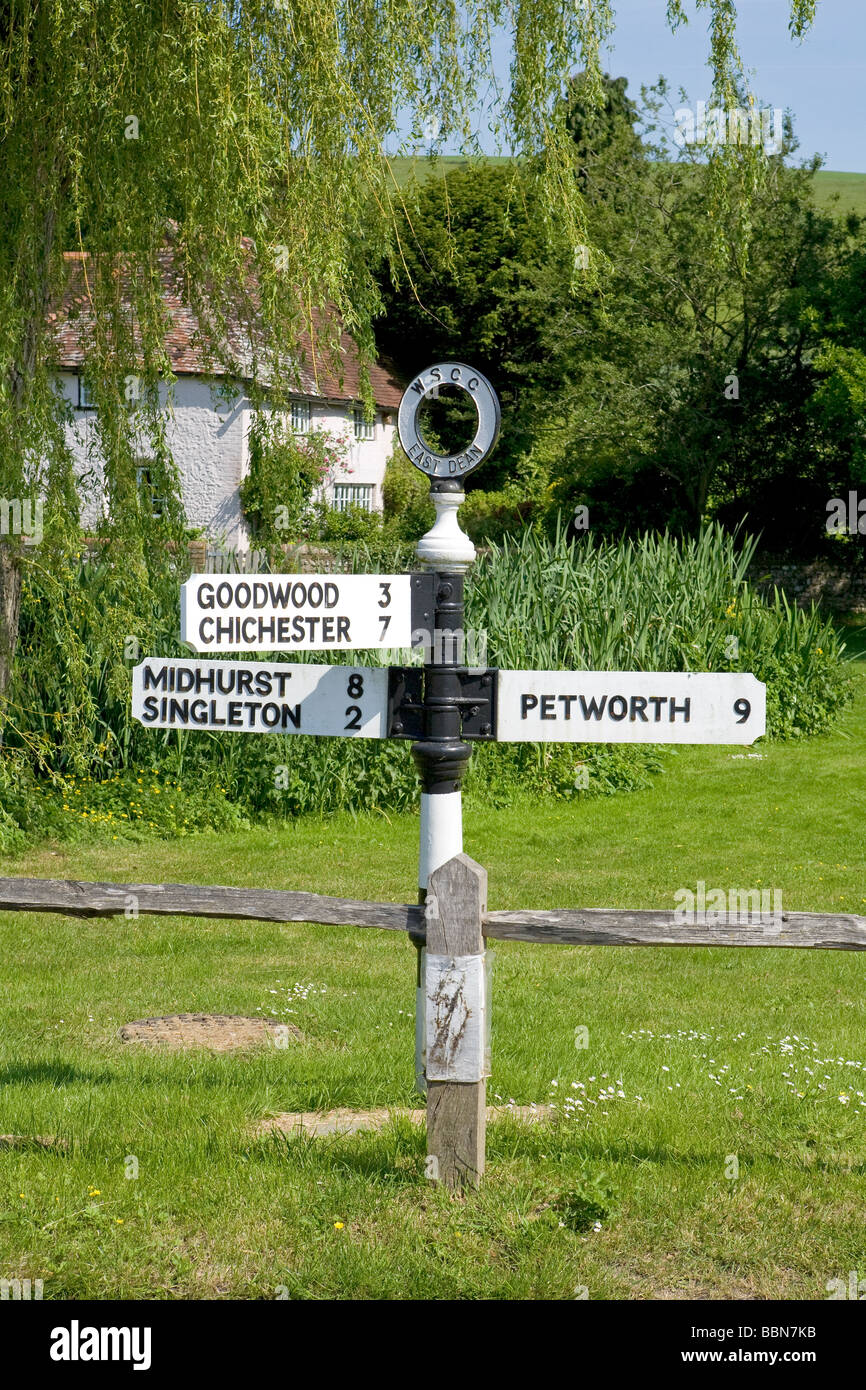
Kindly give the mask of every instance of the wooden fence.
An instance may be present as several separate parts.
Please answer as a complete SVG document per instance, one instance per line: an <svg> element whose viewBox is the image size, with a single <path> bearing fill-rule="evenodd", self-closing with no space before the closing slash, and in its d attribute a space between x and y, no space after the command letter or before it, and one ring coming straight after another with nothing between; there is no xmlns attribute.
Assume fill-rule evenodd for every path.
<svg viewBox="0 0 866 1390"><path fill-rule="evenodd" d="M462 853L433 872L425 905L380 903L326 896L307 892L177 884L125 884L25 878L0 878L0 911L37 911L85 918L146 915L244 919L271 922L350 926L405 932L426 945L427 1053L427 1174L450 1187L477 1184L484 1170L486 1097L484 945L486 939L574 945L762 947L866 950L866 916L807 913L757 914L745 923L683 923L673 911L604 909L486 910L486 870Z"/></svg>

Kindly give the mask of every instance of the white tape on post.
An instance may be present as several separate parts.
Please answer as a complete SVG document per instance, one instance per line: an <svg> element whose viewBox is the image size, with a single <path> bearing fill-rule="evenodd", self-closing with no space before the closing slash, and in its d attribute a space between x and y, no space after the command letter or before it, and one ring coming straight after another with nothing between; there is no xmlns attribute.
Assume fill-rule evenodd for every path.
<svg viewBox="0 0 866 1390"><path fill-rule="evenodd" d="M427 1036L426 1073L427 1081L480 1082L488 1073L486 1066L486 976L484 955L454 956L425 953L426 1032Z"/></svg>

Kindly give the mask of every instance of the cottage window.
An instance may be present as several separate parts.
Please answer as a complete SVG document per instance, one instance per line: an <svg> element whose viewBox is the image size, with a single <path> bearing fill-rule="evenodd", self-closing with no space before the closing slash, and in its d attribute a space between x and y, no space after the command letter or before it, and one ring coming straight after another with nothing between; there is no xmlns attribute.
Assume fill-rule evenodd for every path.
<svg viewBox="0 0 866 1390"><path fill-rule="evenodd" d="M90 390L83 376L79 375L77 379L78 383L78 408L84 410L96 408L96 402L91 395Z"/></svg>
<svg viewBox="0 0 866 1390"><path fill-rule="evenodd" d="M369 421L365 419L363 408L359 407L355 407L353 411L354 425L354 435L357 440L373 440L375 436L375 421Z"/></svg>
<svg viewBox="0 0 866 1390"><path fill-rule="evenodd" d="M293 400L291 407L291 426L293 434L303 434L310 432L311 422L311 405L309 401L301 400Z"/></svg>
<svg viewBox="0 0 866 1390"><path fill-rule="evenodd" d="M366 511L371 512L373 508L375 485L371 484L335 484L334 489L333 506L335 511L344 512L353 506L357 506Z"/></svg>
<svg viewBox="0 0 866 1390"><path fill-rule="evenodd" d="M153 466L149 463L144 463L136 466L136 475L137 485L144 505L149 505L152 517L159 517L163 515L166 498L155 496L154 475Z"/></svg>

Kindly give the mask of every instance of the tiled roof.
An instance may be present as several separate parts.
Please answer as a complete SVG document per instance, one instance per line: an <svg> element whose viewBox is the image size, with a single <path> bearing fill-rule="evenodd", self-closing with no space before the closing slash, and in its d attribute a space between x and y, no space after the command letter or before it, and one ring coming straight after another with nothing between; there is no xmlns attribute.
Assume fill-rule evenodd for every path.
<svg viewBox="0 0 866 1390"><path fill-rule="evenodd" d="M194 310L183 299L180 276L174 269L170 251L161 256L164 286L163 297L170 324L164 344L175 374L214 376L250 375L250 339L236 316L228 322L226 362L206 353L202 342L199 320ZM340 334L341 378L333 370L322 347L315 348L316 338L325 343L327 326L318 312L313 310L313 342L306 331L298 342L297 393L337 401L361 400L358 346L343 329ZM70 275L61 310L49 313L49 320L58 351L55 365L61 370L80 370L85 362L91 309L85 274L86 253L65 253ZM368 367L374 398L379 407L397 409L403 389L392 364L383 358Z"/></svg>

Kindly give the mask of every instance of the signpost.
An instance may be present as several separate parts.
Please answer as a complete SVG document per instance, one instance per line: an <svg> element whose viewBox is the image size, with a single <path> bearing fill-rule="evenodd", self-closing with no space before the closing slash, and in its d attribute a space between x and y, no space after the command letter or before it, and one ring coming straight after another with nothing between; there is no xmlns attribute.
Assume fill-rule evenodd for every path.
<svg viewBox="0 0 866 1390"><path fill-rule="evenodd" d="M181 587L181 639L200 652L234 652L397 648L413 646L413 596L411 575L263 575L259 576L195 574Z"/></svg>
<svg viewBox="0 0 866 1390"><path fill-rule="evenodd" d="M182 587L181 636L195 651L209 653L335 651L425 646L425 667L372 667L161 658L144 659L133 671L133 714L145 727L409 739L421 780L419 899L426 904L425 933L409 933L417 948L416 1081L427 1092L428 1175L437 1179L441 1162L447 1182L477 1182L484 1165L485 1078L489 1071L486 977L482 923L486 913L486 874L463 855L461 785L474 740L748 744L765 733L766 690L750 673L500 671L464 667L464 578L476 551L456 519L464 494L461 480L487 457L499 437L499 404L489 381L464 363L446 362L423 371L404 393L397 417L401 444L414 465L428 477L436 521L415 548L423 573L409 575L194 575ZM470 444L454 455L440 455L430 448L417 421L421 404L446 383L462 388L474 403L478 425Z"/></svg>
<svg viewBox="0 0 866 1390"><path fill-rule="evenodd" d="M145 660L133 669L132 713L145 727L218 730L385 739L389 734L389 668L186 660L171 658Z"/></svg>
<svg viewBox="0 0 866 1390"><path fill-rule="evenodd" d="M752 674L722 673L499 671L497 682L497 739L504 741L601 742L610 743L749 744L765 733L766 689Z"/></svg>

